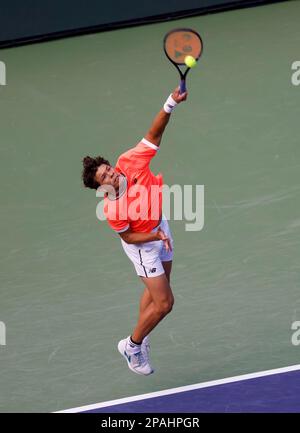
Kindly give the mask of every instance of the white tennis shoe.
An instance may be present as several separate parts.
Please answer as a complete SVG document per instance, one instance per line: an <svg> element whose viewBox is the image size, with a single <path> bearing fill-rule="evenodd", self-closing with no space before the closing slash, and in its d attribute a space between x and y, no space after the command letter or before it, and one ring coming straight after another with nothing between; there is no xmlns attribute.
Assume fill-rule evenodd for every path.
<svg viewBox="0 0 300 433"><path fill-rule="evenodd" d="M141 347L143 352L144 352L144 356L146 356L148 360L149 359L150 351L150 340L148 336L147 336L143 339Z"/></svg>
<svg viewBox="0 0 300 433"><path fill-rule="evenodd" d="M118 349L122 356L126 359L129 369L138 374L143 375L151 375L154 371L149 362L149 358L148 353L146 350L146 343L142 346L140 350L133 349L128 343L130 338L130 336L125 339L121 340L118 344Z"/></svg>

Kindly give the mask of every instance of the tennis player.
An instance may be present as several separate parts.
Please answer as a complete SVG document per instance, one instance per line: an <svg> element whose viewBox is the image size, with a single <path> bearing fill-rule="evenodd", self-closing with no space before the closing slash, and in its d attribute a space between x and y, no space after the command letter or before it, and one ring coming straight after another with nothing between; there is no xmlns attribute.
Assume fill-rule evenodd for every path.
<svg viewBox="0 0 300 433"><path fill-rule="evenodd" d="M156 116L149 130L145 136L136 146L122 154L114 167L107 160L100 156L93 158L88 156L83 159L83 170L82 177L85 187L96 189L100 188L105 191L104 206L104 213L110 227L120 236L123 249L133 264L137 274L141 279L145 287L140 300L139 315L137 323L131 335L119 342L118 349L121 354L126 360L130 369L137 374L148 375L154 372L150 362L149 355L150 346L148 336L156 326L172 309L174 298L170 284L170 278L173 256L173 241L168 222L162 212L162 191L163 179L161 174L154 176L149 167L151 161L158 151L165 128L176 105L187 99L187 92L181 94L177 87L166 101L163 107Z"/></svg>

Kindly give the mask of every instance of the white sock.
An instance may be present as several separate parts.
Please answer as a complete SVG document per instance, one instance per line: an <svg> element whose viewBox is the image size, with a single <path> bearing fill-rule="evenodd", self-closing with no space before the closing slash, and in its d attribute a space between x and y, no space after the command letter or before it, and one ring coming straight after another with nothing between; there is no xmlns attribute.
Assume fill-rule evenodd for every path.
<svg viewBox="0 0 300 433"><path fill-rule="evenodd" d="M140 351L141 349L141 345L136 344L132 342L130 335L127 340L127 344L128 350L132 353L136 353Z"/></svg>

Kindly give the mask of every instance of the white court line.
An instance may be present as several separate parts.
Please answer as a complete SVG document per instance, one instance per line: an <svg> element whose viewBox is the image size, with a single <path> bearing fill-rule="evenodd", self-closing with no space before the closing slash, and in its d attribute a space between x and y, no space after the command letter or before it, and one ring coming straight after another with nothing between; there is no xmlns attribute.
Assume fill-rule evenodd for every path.
<svg viewBox="0 0 300 433"><path fill-rule="evenodd" d="M106 407L153 398L158 397L204 388L225 384L261 377L277 374L300 370L300 364L296 365L285 367L242 375L211 381L169 389L145 394L129 397L94 404L78 407L60 411L54 413L74 413L97 409Z"/></svg>

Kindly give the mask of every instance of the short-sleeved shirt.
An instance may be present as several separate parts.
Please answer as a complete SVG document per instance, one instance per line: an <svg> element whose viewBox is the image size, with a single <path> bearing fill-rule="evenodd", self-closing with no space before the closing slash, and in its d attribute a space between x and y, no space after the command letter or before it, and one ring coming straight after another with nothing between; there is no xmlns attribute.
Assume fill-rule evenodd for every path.
<svg viewBox="0 0 300 433"><path fill-rule="evenodd" d="M115 170L126 177L127 183L127 187L125 193L115 200L111 200L107 197L104 198L104 213L108 223L113 230L119 233L123 232L130 228L133 232L151 232L159 223L162 213L162 194L163 178L161 174L155 176L151 171L149 166L152 159L158 151L159 147L143 138L136 146L122 154L118 159Z"/></svg>

